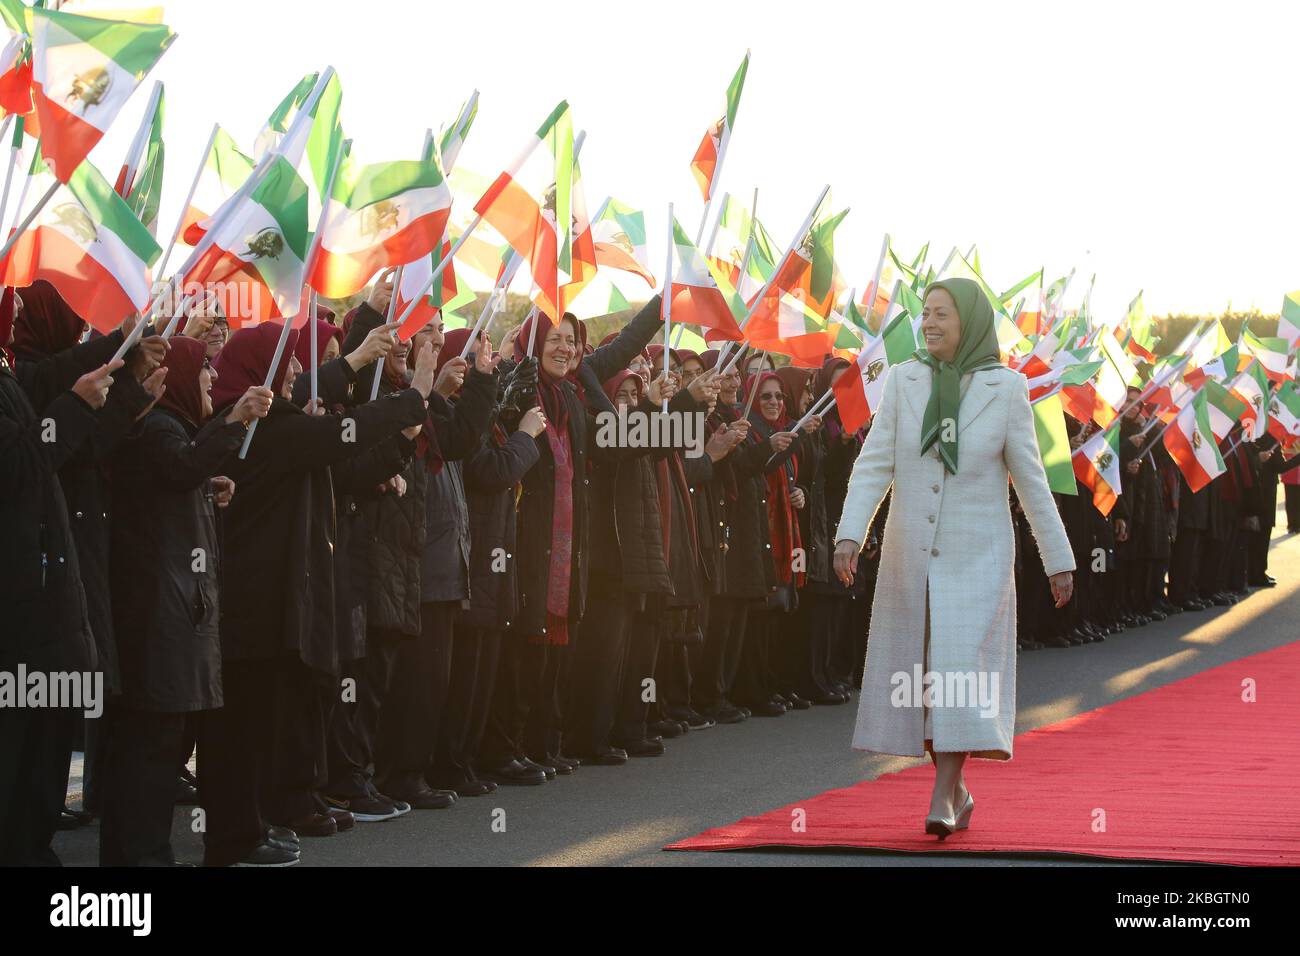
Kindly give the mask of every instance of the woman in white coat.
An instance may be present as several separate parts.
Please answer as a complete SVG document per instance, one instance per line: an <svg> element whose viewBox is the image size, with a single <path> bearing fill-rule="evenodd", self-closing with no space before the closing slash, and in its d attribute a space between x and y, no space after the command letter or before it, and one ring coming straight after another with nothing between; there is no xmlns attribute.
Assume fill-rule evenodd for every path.
<svg viewBox="0 0 1300 956"><path fill-rule="evenodd" d="M872 517L892 485L853 748L912 757L929 753L936 766L936 781L924 831L943 837L968 826L974 802L961 775L966 756L1010 760L1015 720L1016 635L1013 534L1007 488L1009 474L1035 537L1058 608L1070 600L1075 562L1041 464L1025 377L1001 365L991 304L979 285L965 278L933 282L926 292L921 329L926 346L890 370L881 403L853 470L836 539L834 568L841 581L851 581Z"/></svg>

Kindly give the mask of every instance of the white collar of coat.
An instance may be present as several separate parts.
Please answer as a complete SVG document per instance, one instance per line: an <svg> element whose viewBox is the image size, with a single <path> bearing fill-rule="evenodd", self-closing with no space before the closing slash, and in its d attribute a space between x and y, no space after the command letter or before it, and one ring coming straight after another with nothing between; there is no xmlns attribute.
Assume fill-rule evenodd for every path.
<svg viewBox="0 0 1300 956"><path fill-rule="evenodd" d="M1005 379L998 368L974 371L968 388L959 405L958 418L958 434L962 433L994 399L999 392L1001 382ZM929 366L913 359L908 365L904 380L905 386L903 390L907 403L920 426L930 398L932 377L933 373Z"/></svg>

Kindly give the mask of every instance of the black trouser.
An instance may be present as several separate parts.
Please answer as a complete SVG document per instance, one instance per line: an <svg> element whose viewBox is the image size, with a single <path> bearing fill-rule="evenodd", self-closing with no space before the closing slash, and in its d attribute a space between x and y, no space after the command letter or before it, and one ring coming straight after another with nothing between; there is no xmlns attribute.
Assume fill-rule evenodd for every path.
<svg viewBox="0 0 1300 956"><path fill-rule="evenodd" d="M748 600L718 595L710 599L705 641L699 652L692 685L692 703L696 710L708 716L713 716L726 700L739 662L747 616Z"/></svg>
<svg viewBox="0 0 1300 956"><path fill-rule="evenodd" d="M59 865L59 861L50 846L66 794L69 766L77 725L83 720L81 711L63 709L2 707L0 711L0 866Z"/></svg>
<svg viewBox="0 0 1300 956"><path fill-rule="evenodd" d="M1248 582L1257 584L1263 581L1268 572L1269 548L1272 528L1262 528L1261 530L1244 532L1247 539Z"/></svg>
<svg viewBox="0 0 1300 956"><path fill-rule="evenodd" d="M574 656L573 681L565 719L569 753L579 757L590 755L609 747L618 713L621 682L628 650L628 626L640 600L638 595L623 593L613 587L592 587L581 629L582 635Z"/></svg>
<svg viewBox="0 0 1300 956"><path fill-rule="evenodd" d="M1283 483L1286 509L1288 532L1293 532L1300 529L1300 485L1287 484Z"/></svg>
<svg viewBox="0 0 1300 956"><path fill-rule="evenodd" d="M318 812L317 795L327 784L326 728L328 716L338 692L336 679L312 673L303 666L304 674L282 683L276 690L280 698L277 702L272 766L274 770L265 797L263 811L269 822L287 827Z"/></svg>
<svg viewBox="0 0 1300 956"><path fill-rule="evenodd" d="M84 759L83 764L82 795L82 807L85 812L100 815L102 811L102 788L108 754L111 744L110 721L101 716L100 718L83 718Z"/></svg>
<svg viewBox="0 0 1300 956"><path fill-rule="evenodd" d="M824 683L833 691L838 690L841 683L847 684L852 671L851 659L855 638L852 632L855 603L854 596L846 591L842 594L833 594L825 598L828 641L820 673L814 668L814 678Z"/></svg>
<svg viewBox="0 0 1300 956"><path fill-rule="evenodd" d="M447 690L446 703L426 778L432 786L444 789L454 789L476 779L473 766L481 730L476 733L475 722L481 720L486 711L481 702L491 694L497 665L497 643L489 637L497 632L467 627L462 621L458 621L450 665L450 683Z"/></svg>
<svg viewBox="0 0 1300 956"><path fill-rule="evenodd" d="M1169 571L1169 600L1175 604L1182 604L1193 598L1197 592L1198 571L1200 563L1202 547L1206 534L1204 530L1180 527L1172 547Z"/></svg>
<svg viewBox="0 0 1300 956"><path fill-rule="evenodd" d="M380 790L398 797L420 787L422 779L432 757L446 705L454 646L454 624L459 601L421 603L421 634L417 639L402 641L398 649L395 672L389 695L380 714L376 768Z"/></svg>
<svg viewBox="0 0 1300 956"><path fill-rule="evenodd" d="M1203 545L1197 571L1197 584L1199 596L1209 599L1218 592L1226 589L1229 570L1229 564L1234 544L1234 534L1230 532L1228 536L1221 538L1215 538L1208 536Z"/></svg>
<svg viewBox="0 0 1300 956"><path fill-rule="evenodd" d="M622 744L636 743L645 739L650 702L644 699L643 681L655 674L660 642L657 624L647 612L637 612L629 623L630 634L626 661L620 689L617 741Z"/></svg>
<svg viewBox="0 0 1300 956"><path fill-rule="evenodd" d="M223 707L203 714L198 726L198 764L201 801L206 814L204 864L223 867L240 861L265 840L267 830L267 793L291 776L276 764L284 762L284 755L276 753L278 727L288 727L289 712L312 697L311 673L299 659L282 657L259 660L223 660Z"/></svg>
<svg viewBox="0 0 1300 956"><path fill-rule="evenodd" d="M400 647L404 641L416 639L386 628L368 628L366 641L367 653L363 666L357 674L356 737L357 750L355 758L362 771L366 792L373 784L379 740L380 716L389 697L397 665ZM362 794L338 793L328 789L329 794L343 797L358 796Z"/></svg>
<svg viewBox="0 0 1300 956"><path fill-rule="evenodd" d="M325 782L321 792L342 799L353 799L366 796L368 777L365 768L370 757L362 739L361 700L367 667L366 658L345 661L341 665L341 681L338 695L326 703Z"/></svg>
<svg viewBox="0 0 1300 956"><path fill-rule="evenodd" d="M521 634L513 633L502 637L496 680L482 742L479 749L479 763L482 768L490 770L519 757L526 756L525 732L534 702L539 697L543 683L554 669L548 669L548 661L553 655L554 648L529 641Z"/></svg>
<svg viewBox="0 0 1300 956"><path fill-rule="evenodd" d="M478 654L480 682L476 688L473 704L470 709L464 749L465 758L472 769L476 763L484 740L494 698L503 638L502 631L486 628L464 628L458 625L458 635L464 630L467 634L467 640L474 640L478 645Z"/></svg>
<svg viewBox="0 0 1300 956"><path fill-rule="evenodd" d="M742 658L735 686L736 702L751 707L766 704L777 691L776 681L772 671L772 647L779 623L780 612L766 608L751 609L748 619L742 654Z"/></svg>
<svg viewBox="0 0 1300 956"><path fill-rule="evenodd" d="M136 866L150 864L169 864L175 861L171 839L177 772L176 756L188 739L187 714L151 712L132 709L119 703L114 708L112 718L112 748L103 765L102 820L100 831L99 865L104 866Z"/></svg>

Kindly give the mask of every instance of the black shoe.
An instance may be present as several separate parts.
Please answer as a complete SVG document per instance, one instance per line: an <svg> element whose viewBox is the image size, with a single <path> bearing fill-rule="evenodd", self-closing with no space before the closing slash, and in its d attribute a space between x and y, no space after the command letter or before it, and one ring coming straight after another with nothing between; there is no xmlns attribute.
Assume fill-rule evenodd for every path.
<svg viewBox="0 0 1300 956"><path fill-rule="evenodd" d="M458 798L465 797L475 797L489 794L497 791L497 784L491 781L475 779L461 779L452 783L445 780L438 780L438 789L454 791Z"/></svg>
<svg viewBox="0 0 1300 956"><path fill-rule="evenodd" d="M773 701L771 701L754 706L751 710L752 716L761 717L777 717L785 715L787 711L786 707Z"/></svg>
<svg viewBox="0 0 1300 956"><path fill-rule="evenodd" d="M783 695L793 709L804 710L810 709L812 705L811 701L794 692L789 692Z"/></svg>
<svg viewBox="0 0 1300 956"><path fill-rule="evenodd" d="M699 730L708 729L716 726L717 721L692 710L690 717L686 720L688 727L692 730Z"/></svg>
<svg viewBox="0 0 1300 956"><path fill-rule="evenodd" d="M1229 595L1223 592L1217 592L1212 599L1212 603L1217 606L1230 606L1236 603L1235 599Z"/></svg>
<svg viewBox="0 0 1300 956"><path fill-rule="evenodd" d="M847 698L839 693L825 693L813 697L811 702L815 705L837 705L846 702Z"/></svg>
<svg viewBox="0 0 1300 956"><path fill-rule="evenodd" d="M740 711L746 719L747 719L753 716L752 710L745 706L741 705L737 705L736 709Z"/></svg>
<svg viewBox="0 0 1300 956"><path fill-rule="evenodd" d="M292 848L296 848L300 846L300 838L295 830L285 827L272 825L268 827L267 841L286 845Z"/></svg>
<svg viewBox="0 0 1300 956"><path fill-rule="evenodd" d="M1091 643L1095 638L1095 634L1088 632L1081 626L1077 626L1063 635L1064 639L1072 646L1080 646L1084 644Z"/></svg>
<svg viewBox="0 0 1300 956"><path fill-rule="evenodd" d="M651 734L660 736L668 739L679 737L684 734L681 724L674 720L664 719L648 725L648 730Z"/></svg>
<svg viewBox="0 0 1300 956"><path fill-rule="evenodd" d="M513 759L507 763L482 771L483 775L499 784L511 786L520 785L543 785L548 778L539 766L527 766L517 760Z"/></svg>
<svg viewBox="0 0 1300 956"><path fill-rule="evenodd" d="M747 719L746 714L739 708L729 704L725 704L708 715L719 724L734 724L742 722Z"/></svg>
<svg viewBox="0 0 1300 956"><path fill-rule="evenodd" d="M558 774L568 775L574 773L577 768L581 765L580 761L575 760L555 754L555 755L548 754L541 760L536 762L543 766L550 766L554 767Z"/></svg>
<svg viewBox="0 0 1300 956"><path fill-rule="evenodd" d="M253 850L250 854L233 865L239 867L285 867L295 865L300 861L299 851L286 849L268 842L264 842Z"/></svg>
<svg viewBox="0 0 1300 956"><path fill-rule="evenodd" d="M622 748L606 747L584 757L584 762L595 765L606 766L616 766L625 764L629 758L628 752Z"/></svg>
<svg viewBox="0 0 1300 956"><path fill-rule="evenodd" d="M332 809L344 810L350 813L357 822L383 822L396 818L401 815L397 807L392 803L367 794L361 797L350 797L326 796L325 799Z"/></svg>
<svg viewBox="0 0 1300 956"><path fill-rule="evenodd" d="M451 807L456 802L457 796L454 791L440 790L434 790L426 785L422 785L415 789L390 791L392 798L408 803L414 810L424 810L445 809Z"/></svg>
<svg viewBox="0 0 1300 956"><path fill-rule="evenodd" d="M1071 641L1060 635L1049 635L1042 638L1040 642L1042 647L1047 648L1067 648L1074 646Z"/></svg>
<svg viewBox="0 0 1300 956"><path fill-rule="evenodd" d="M1168 615L1182 613L1183 609L1181 605L1175 604L1163 597L1154 605L1156 609Z"/></svg>
<svg viewBox="0 0 1300 956"><path fill-rule="evenodd" d="M552 780L556 778L558 774L558 769L553 766L535 761L530 758L525 756L517 759L523 766L539 770L544 774L546 780Z"/></svg>
<svg viewBox="0 0 1300 956"><path fill-rule="evenodd" d="M1146 616L1153 621L1163 621L1167 619L1168 614L1158 609L1153 608L1145 612Z"/></svg>
<svg viewBox="0 0 1300 956"><path fill-rule="evenodd" d="M629 757L655 757L663 755L665 750L661 737L654 737L642 740L625 743L625 750Z"/></svg>

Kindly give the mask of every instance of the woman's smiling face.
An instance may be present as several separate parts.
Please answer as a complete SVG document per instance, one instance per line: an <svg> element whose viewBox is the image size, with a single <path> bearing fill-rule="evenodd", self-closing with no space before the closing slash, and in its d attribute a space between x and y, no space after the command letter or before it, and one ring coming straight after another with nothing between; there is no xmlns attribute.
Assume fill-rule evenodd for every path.
<svg viewBox="0 0 1300 956"><path fill-rule="evenodd" d="M760 412L766 421L775 422L780 419L784 403L784 398L779 379L769 378L761 384L757 398Z"/></svg>
<svg viewBox="0 0 1300 956"><path fill-rule="evenodd" d="M931 289L925 298L921 330L927 349L933 357L941 361L951 362L956 354L961 334L960 320L955 301L947 290L940 287Z"/></svg>
<svg viewBox="0 0 1300 956"><path fill-rule="evenodd" d="M578 353L578 334L573 320L563 319L560 323L551 328L542 344L540 363L543 370L554 379L563 378L570 369L570 364Z"/></svg>

